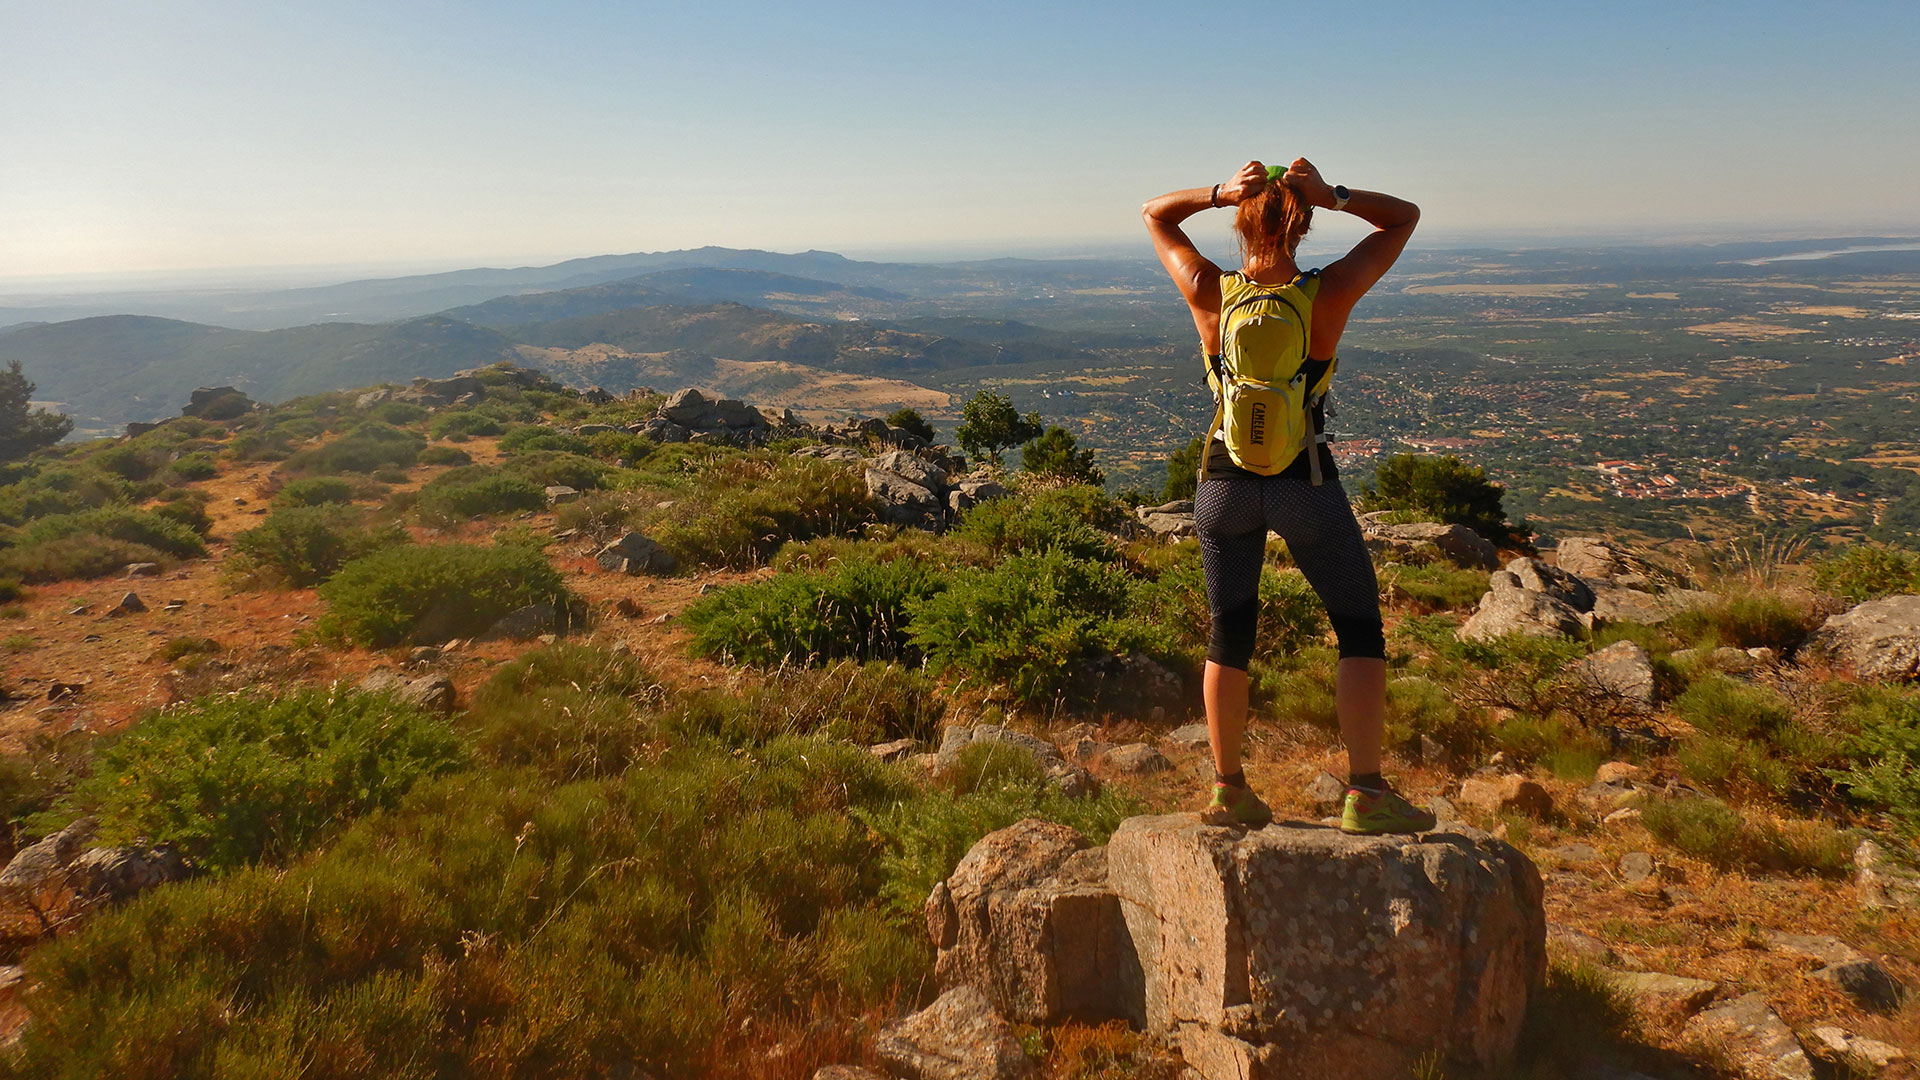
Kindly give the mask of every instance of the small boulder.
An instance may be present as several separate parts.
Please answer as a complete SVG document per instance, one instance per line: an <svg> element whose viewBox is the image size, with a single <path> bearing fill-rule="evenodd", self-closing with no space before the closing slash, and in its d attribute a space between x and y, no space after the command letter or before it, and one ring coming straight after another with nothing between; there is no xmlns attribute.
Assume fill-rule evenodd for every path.
<svg viewBox="0 0 1920 1080"><path fill-rule="evenodd" d="M872 745L867 749L876 758L882 761L893 761L904 760L913 754L917 745L916 740L908 737Z"/></svg>
<svg viewBox="0 0 1920 1080"><path fill-rule="evenodd" d="M1428 544L1446 558L1465 568L1492 570L1498 566L1498 551L1494 545L1465 526L1432 522L1388 524L1372 520L1362 520L1363 534L1371 541L1382 542L1397 549L1401 545L1411 549Z"/></svg>
<svg viewBox="0 0 1920 1080"><path fill-rule="evenodd" d="M1458 631L1458 637L1469 640L1486 640L1513 632L1537 637L1580 637L1586 634L1586 625L1573 607L1547 594L1520 587L1514 575L1503 571L1493 575L1493 588L1483 596L1474 613Z"/></svg>
<svg viewBox="0 0 1920 1080"><path fill-rule="evenodd" d="M1617 871L1622 881L1630 885L1637 885L1653 876L1657 869L1657 865L1651 854L1636 851L1623 854L1617 865Z"/></svg>
<svg viewBox="0 0 1920 1080"><path fill-rule="evenodd" d="M111 608L105 613L109 617L123 616L147 612L148 608L136 592L128 592Z"/></svg>
<svg viewBox="0 0 1920 1080"><path fill-rule="evenodd" d="M1615 700L1637 713L1651 711L1656 701L1656 681L1650 655L1645 648L1634 642L1623 640L1599 650L1574 664L1575 675L1589 692Z"/></svg>
<svg viewBox="0 0 1920 1080"><path fill-rule="evenodd" d="M1461 803L1490 813L1513 812L1540 819L1551 816L1555 808L1549 792L1537 782L1518 775L1485 777L1481 776L1471 777L1462 782L1459 797Z"/></svg>
<svg viewBox="0 0 1920 1080"><path fill-rule="evenodd" d="M906 1080L1020 1080L1035 1075L1035 1066L1027 1057L1010 1026L980 991L970 986L958 986L945 992L931 1006L881 1031L874 1041L875 1053L888 1068Z"/></svg>
<svg viewBox="0 0 1920 1080"><path fill-rule="evenodd" d="M581 494L579 490L570 486L562 485L548 485L543 489L548 507L579 501Z"/></svg>
<svg viewBox="0 0 1920 1080"><path fill-rule="evenodd" d="M1687 1023L1685 1032L1721 1046L1744 1075L1782 1080L1812 1080L1814 1075L1810 1062L1789 1027L1769 1006L1763 994L1751 993L1702 1012Z"/></svg>
<svg viewBox="0 0 1920 1080"><path fill-rule="evenodd" d="M1173 768L1172 762L1158 750L1146 743L1132 743L1113 748L1104 755L1105 766L1112 772L1124 775L1145 775L1169 770Z"/></svg>
<svg viewBox="0 0 1920 1080"><path fill-rule="evenodd" d="M1168 733L1164 738L1167 743L1174 747L1185 750L1202 750L1210 748L1210 735L1205 723L1195 723L1181 726Z"/></svg>
<svg viewBox="0 0 1920 1080"><path fill-rule="evenodd" d="M943 516L943 503L930 488L889 472L868 468L864 475L870 498L878 505L882 519L889 523L924 528L937 528Z"/></svg>
<svg viewBox="0 0 1920 1080"><path fill-rule="evenodd" d="M1856 1065L1862 1063L1874 1069L1886 1069L1907 1059L1906 1053L1899 1048L1875 1039L1859 1036L1833 1025L1819 1025L1810 1031L1813 1041L1810 1046L1831 1056L1848 1059L1848 1064Z"/></svg>
<svg viewBox="0 0 1920 1080"><path fill-rule="evenodd" d="M1920 910L1920 873L1893 861L1876 841L1869 839L1861 842L1854 851L1855 881L1863 906L1869 909L1899 909Z"/></svg>
<svg viewBox="0 0 1920 1080"><path fill-rule="evenodd" d="M451 714L456 706L456 689L451 680L443 675L430 675L410 679L389 671L375 671L363 678L355 687L362 692L389 694L410 705L443 715Z"/></svg>
<svg viewBox="0 0 1920 1080"><path fill-rule="evenodd" d="M944 470L907 451L895 450L867 459L866 464L870 469L893 474L936 493L944 491L947 486L948 478Z"/></svg>
<svg viewBox="0 0 1920 1080"><path fill-rule="evenodd" d="M655 541L639 532L629 532L599 549L595 556L596 564L603 571L633 575L644 573L668 574L678 569L677 561L673 555Z"/></svg>
<svg viewBox="0 0 1920 1080"><path fill-rule="evenodd" d="M136 562L126 565L124 577L130 578L159 577L162 571L160 564L152 562Z"/></svg>
<svg viewBox="0 0 1920 1080"><path fill-rule="evenodd" d="M493 640L530 641L552 631L557 622L558 612L554 604L538 603L516 609L501 617L489 630L485 636Z"/></svg>
<svg viewBox="0 0 1920 1080"><path fill-rule="evenodd" d="M1595 773L1595 782L1606 784L1625 783L1641 779L1645 770L1639 765L1621 761L1610 761L1599 766Z"/></svg>
<svg viewBox="0 0 1920 1080"><path fill-rule="evenodd" d="M1616 972L1611 975L1612 982L1644 1005L1689 1015L1697 1012L1713 999L1720 985L1711 981L1656 972Z"/></svg>
<svg viewBox="0 0 1920 1080"><path fill-rule="evenodd" d="M1324 817L1341 811L1344 805L1347 786L1345 782L1325 771L1320 771L1306 786L1304 792L1315 813Z"/></svg>
<svg viewBox="0 0 1920 1080"><path fill-rule="evenodd" d="M1515 575L1523 589L1549 595L1579 612L1592 611L1595 597L1590 587L1577 576L1536 558L1520 557L1509 562L1504 569Z"/></svg>
<svg viewBox="0 0 1920 1080"><path fill-rule="evenodd" d="M957 766L961 754L969 746L982 742L996 742L1014 747L1030 755L1035 763L1064 794L1075 797L1093 794L1099 786L1085 768L1067 762L1057 748L1041 739L997 725L982 724L969 728L963 725L951 725L944 730L941 746L936 755L935 775L945 776Z"/></svg>
<svg viewBox="0 0 1920 1080"><path fill-rule="evenodd" d="M1833 983L1864 1009L1889 1012L1899 1007L1905 995L1905 987L1872 958L1861 956L1832 963L1814 972L1812 977Z"/></svg>
<svg viewBox="0 0 1920 1080"><path fill-rule="evenodd" d="M1890 596L1862 603L1842 613L1830 616L1805 645L1810 654L1850 668L1859 678L1892 682L1913 680L1920 676L1920 595L1907 594Z"/></svg>

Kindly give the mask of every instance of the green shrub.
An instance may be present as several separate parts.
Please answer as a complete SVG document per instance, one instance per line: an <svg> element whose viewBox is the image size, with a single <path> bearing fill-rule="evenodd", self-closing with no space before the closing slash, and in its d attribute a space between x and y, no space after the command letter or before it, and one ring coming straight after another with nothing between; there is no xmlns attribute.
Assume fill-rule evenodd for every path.
<svg viewBox="0 0 1920 1080"><path fill-rule="evenodd" d="M1737 864L1743 850L1744 821L1731 807L1716 798L1657 798L1645 801L1642 806L1642 826L1663 842L1691 856L1723 867Z"/></svg>
<svg viewBox="0 0 1920 1080"><path fill-rule="evenodd" d="M32 583L101 576L117 572L129 563L204 556L206 547L192 528L160 514L124 506L112 506L79 512L41 517L14 531L0 550L0 574Z"/></svg>
<svg viewBox="0 0 1920 1080"><path fill-rule="evenodd" d="M369 416L383 423L395 426L406 426L423 420L429 415L429 411L420 405L409 402L389 400L378 404L367 411Z"/></svg>
<svg viewBox="0 0 1920 1080"><path fill-rule="evenodd" d="M168 640L160 651L161 657L169 663L193 656L214 654L220 651L220 645L212 638L191 636L176 636Z"/></svg>
<svg viewBox="0 0 1920 1080"><path fill-rule="evenodd" d="M636 500L628 493L585 493L581 498L559 505L555 511L555 527L561 531L572 530L596 539L609 537L634 527L638 521L638 512L635 505Z"/></svg>
<svg viewBox="0 0 1920 1080"><path fill-rule="evenodd" d="M1174 450L1167 459L1167 477L1161 494L1166 501L1193 499L1197 493L1198 471L1201 465L1205 440L1204 436L1195 436L1190 442Z"/></svg>
<svg viewBox="0 0 1920 1080"><path fill-rule="evenodd" d="M132 503L140 497L133 484L89 467L60 463L32 468L24 478L0 488L0 523L16 525L47 516L76 513L119 503Z"/></svg>
<svg viewBox="0 0 1920 1080"><path fill-rule="evenodd" d="M1791 703L1772 691L1717 674L1698 680L1672 705L1677 714L1698 729L1713 734L1740 738L1769 736L1791 722L1793 714Z"/></svg>
<svg viewBox="0 0 1920 1080"><path fill-rule="evenodd" d="M1098 655L1128 652L1154 643L1157 637L1143 624L1125 617L1132 587L1129 577L1116 566L1081 559L1059 552L1015 555L992 568L963 570L953 575L946 589L910 605L910 642L921 651L931 672L953 671L992 684L1005 684L1017 698L1028 702L1047 698L1064 688L1081 662Z"/></svg>
<svg viewBox="0 0 1920 1080"><path fill-rule="evenodd" d="M715 739L727 746L754 746L788 735L816 735L864 745L900 738L933 739L945 710L943 700L930 679L918 672L891 663L844 661L820 668L784 667L746 688L707 691L689 698L667 718L679 740Z"/></svg>
<svg viewBox="0 0 1920 1080"><path fill-rule="evenodd" d="M186 527L197 536L206 537L211 530L212 522L205 509L212 498L203 490L183 488L174 488L160 494L160 504L152 508L151 513L158 517Z"/></svg>
<svg viewBox="0 0 1920 1080"><path fill-rule="evenodd" d="M1419 566L1399 564L1382 567L1380 577L1381 590L1391 599L1406 602L1419 611L1427 612L1472 608L1487 590L1488 575L1484 571L1459 569L1442 564Z"/></svg>
<svg viewBox="0 0 1920 1080"><path fill-rule="evenodd" d="M592 446L582 437L539 425L524 425L509 430L498 442L499 449L505 454L516 455L532 452L559 452L582 456L591 456Z"/></svg>
<svg viewBox="0 0 1920 1080"><path fill-rule="evenodd" d="M293 588L306 588L325 582L351 560L410 542L406 532L396 525L372 525L360 508L328 502L317 506L277 505L260 526L237 534L232 542L236 557L227 568L236 580L283 583Z"/></svg>
<svg viewBox="0 0 1920 1080"><path fill-rule="evenodd" d="M1041 490L1026 497L1012 497L987 501L968 510L953 531L954 536L983 545L994 559L1022 552L1059 551L1078 558L1109 560L1117 556L1114 541L1104 530L1120 527L1125 512L1099 488L1082 485Z"/></svg>
<svg viewBox="0 0 1920 1080"><path fill-rule="evenodd" d="M444 723L389 697L330 690L306 690L276 697L242 695L205 698L150 715L95 755L93 773L76 787L66 805L94 816L107 841L154 840L172 842L197 865L224 870L258 860L280 861L298 855L357 815L393 804L418 780L460 767L460 749Z"/></svg>
<svg viewBox="0 0 1920 1080"><path fill-rule="evenodd" d="M1772 593L1757 592L1734 595L1715 603L1679 612L1667 621L1666 628L1681 638L1740 648L1768 647L1785 657L1799 646L1819 622L1815 613L1808 605L1794 603Z"/></svg>
<svg viewBox="0 0 1920 1080"><path fill-rule="evenodd" d="M503 429L499 419L472 410L460 410L442 413L435 417L430 427L430 433L433 438L459 442L474 436L490 436L499 435Z"/></svg>
<svg viewBox="0 0 1920 1080"><path fill-rule="evenodd" d="M1642 825L1655 836L1680 851L1721 868L1743 867L1792 873L1807 872L1828 877L1844 876L1852 870L1852 846L1844 834L1820 822L1749 820L1721 800L1702 797L1654 798L1641 802Z"/></svg>
<svg viewBox="0 0 1920 1080"><path fill-rule="evenodd" d="M435 466L467 466L473 464L473 457L466 452L453 447L441 446L429 446L421 452L418 460L420 465Z"/></svg>
<svg viewBox="0 0 1920 1080"><path fill-rule="evenodd" d="M700 495L679 499L654 526L651 535L681 561L689 565L744 568L765 563L786 541L855 534L875 516L864 481L859 474L832 463L751 453L682 458L659 452L660 464L670 467L675 460L695 462L691 479Z"/></svg>
<svg viewBox="0 0 1920 1080"><path fill-rule="evenodd" d="M692 646L697 654L766 666L788 663L811 664L835 658L918 662L918 652L909 641L908 605L933 595L943 585L938 575L922 564L903 560L884 563L848 561L825 571L778 574L769 580L722 589L689 605L683 617L692 634Z"/></svg>
<svg viewBox="0 0 1920 1080"><path fill-rule="evenodd" d="M292 454L282 467L289 474L331 475L345 472L370 473L385 467L407 468L415 464L427 441L419 435L371 419L326 444Z"/></svg>
<svg viewBox="0 0 1920 1080"><path fill-rule="evenodd" d="M936 434L932 426L917 410L910 407L902 407L887 415L884 419L889 426L900 428L929 444L936 442Z"/></svg>
<svg viewBox="0 0 1920 1080"><path fill-rule="evenodd" d="M359 495L358 485L346 478L326 476L301 478L289 482L276 493L273 500L274 506L297 507L306 507L332 503L350 503Z"/></svg>
<svg viewBox="0 0 1920 1080"><path fill-rule="evenodd" d="M28 594L18 577L0 577L0 604L10 603L24 599Z"/></svg>
<svg viewBox="0 0 1920 1080"><path fill-rule="evenodd" d="M478 517L541 509L547 504L543 485L526 477L488 466L469 466L450 470L429 481L418 491L415 509L423 520L443 524L454 524Z"/></svg>
<svg viewBox="0 0 1920 1080"><path fill-rule="evenodd" d="M1092 449L1076 449L1076 438L1064 428L1054 425L1022 448L1022 468L1028 473L1097 487L1105 484L1104 474L1094 465Z"/></svg>
<svg viewBox="0 0 1920 1080"><path fill-rule="evenodd" d="M147 480L166 466L171 455L170 449L162 444L144 439L134 439L117 443L87 457L88 464L122 479L135 482Z"/></svg>
<svg viewBox="0 0 1920 1080"><path fill-rule="evenodd" d="M661 705L665 692L632 656L585 645L562 643L529 652L500 668L477 690L460 722L481 759L496 765L534 767L557 782L619 774L639 759L652 730L638 712Z"/></svg>
<svg viewBox="0 0 1920 1080"><path fill-rule="evenodd" d="M218 474L218 467L212 455L205 452L195 452L182 455L172 461L165 471L178 481L189 482L210 479Z"/></svg>
<svg viewBox="0 0 1920 1080"><path fill-rule="evenodd" d="M542 487L561 484L583 490L599 487L610 468L591 458L570 452L550 451L528 451L510 459L505 468L513 474L526 477Z"/></svg>
<svg viewBox="0 0 1920 1080"><path fill-rule="evenodd" d="M1920 592L1920 554L1905 549L1850 545L1840 554L1823 561L1815 567L1817 585L1827 593L1857 603L1896 593Z"/></svg>
<svg viewBox="0 0 1920 1080"><path fill-rule="evenodd" d="M615 461L624 460L631 464L645 459L657 445L650 439L624 431L599 432L585 437L592 455L603 460Z"/></svg>
<svg viewBox="0 0 1920 1080"><path fill-rule="evenodd" d="M483 633L507 613L524 606L568 600L561 578L540 552L525 547L442 544L395 546L352 561L319 588L328 609L319 626L322 635L380 649L408 641L440 641Z"/></svg>
<svg viewBox="0 0 1920 1080"><path fill-rule="evenodd" d="M35 1022L2 1068L24 1077L102 1075L141 1080L187 1075L446 1076L756 1075L765 1064L764 1028L843 1026L913 995L931 967L923 928L880 907L880 841L850 815L913 804L913 787L862 749L811 740L787 740L742 756L687 746L621 777L554 785L528 773L497 772L449 776L417 787L399 809L360 820L325 851L282 872L258 868L154 891L34 953Z"/></svg>
<svg viewBox="0 0 1920 1080"><path fill-rule="evenodd" d="M1396 454L1377 466L1375 484L1366 485L1361 503L1365 509L1406 511L1423 519L1464 525L1497 544L1510 541L1514 531L1503 508L1504 486L1491 482L1482 468L1469 465L1452 455Z"/></svg>
<svg viewBox="0 0 1920 1080"><path fill-rule="evenodd" d="M1910 835L1920 834L1920 691L1888 688L1864 689L1842 719L1855 729L1843 748L1850 766L1829 772L1830 777L1845 786L1851 796L1889 814Z"/></svg>

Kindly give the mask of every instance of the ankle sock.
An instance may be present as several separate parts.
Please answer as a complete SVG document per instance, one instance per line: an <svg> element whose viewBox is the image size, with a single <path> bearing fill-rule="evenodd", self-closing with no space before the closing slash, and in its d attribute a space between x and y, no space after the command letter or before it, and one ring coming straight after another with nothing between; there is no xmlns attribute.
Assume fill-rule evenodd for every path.
<svg viewBox="0 0 1920 1080"><path fill-rule="evenodd" d="M1371 792L1382 792L1388 786L1378 771L1369 773L1358 773L1350 775L1349 787L1362 789Z"/></svg>
<svg viewBox="0 0 1920 1080"><path fill-rule="evenodd" d="M1215 782L1245 789L1247 785L1243 770L1238 770L1231 774L1215 773Z"/></svg>

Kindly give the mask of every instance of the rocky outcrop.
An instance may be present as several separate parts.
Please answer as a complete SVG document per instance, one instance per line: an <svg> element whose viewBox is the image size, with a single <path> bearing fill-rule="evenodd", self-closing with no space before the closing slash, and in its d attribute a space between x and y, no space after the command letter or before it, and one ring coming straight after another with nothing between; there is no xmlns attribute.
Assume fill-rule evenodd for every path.
<svg viewBox="0 0 1920 1080"><path fill-rule="evenodd" d="M1553 553L1557 567L1590 582L1609 582L1625 588L1644 589L1650 585L1652 568L1645 560L1614 546L1608 541L1595 537L1568 537L1563 539Z"/></svg>
<svg viewBox="0 0 1920 1080"><path fill-rule="evenodd" d="M1414 837L1355 837L1327 828L1274 826L1252 831L1205 826L1194 815L1178 814L1125 821L1104 849L1084 848L1076 835L1030 821L984 839L928 902L944 981L968 980L1021 1017L1094 1020L1120 1016L1170 1039L1202 1080L1255 1080L1323 1074L1410 1075L1415 1062L1435 1053L1450 1065L1477 1070L1505 1062L1514 1048L1530 995L1544 973L1546 933L1539 874L1518 850L1472 829ZM1074 980L1073 964L1102 978ZM1116 904L1125 935L1111 922ZM1097 871L1104 851L1105 888Z"/></svg>
<svg viewBox="0 0 1920 1080"><path fill-rule="evenodd" d="M356 683L356 689L368 693L386 693L416 707L443 715L451 714L457 704L455 685L445 675L429 675L416 678L408 678L389 671L374 671Z"/></svg>
<svg viewBox="0 0 1920 1080"><path fill-rule="evenodd" d="M18 852L0 873L0 949L17 950L55 933L103 907L128 898L154 886L187 877L187 866L173 849L166 846L125 846L87 849L95 828L91 819L81 819Z"/></svg>
<svg viewBox="0 0 1920 1080"><path fill-rule="evenodd" d="M1144 506L1134 509L1135 517L1148 532L1158 538L1171 541L1196 536L1193 499L1174 501L1150 507Z"/></svg>
<svg viewBox="0 0 1920 1080"><path fill-rule="evenodd" d="M1383 521L1389 512L1377 512L1360 516L1363 537L1375 554L1398 561L1426 562L1440 556L1466 568L1491 570L1499 566L1497 549L1493 544L1466 526L1433 522L1394 524Z"/></svg>
<svg viewBox="0 0 1920 1080"><path fill-rule="evenodd" d="M1863 906L1869 909L1899 909L1920 910L1920 872L1895 862L1878 842L1868 839L1860 842L1854 851L1855 882Z"/></svg>
<svg viewBox="0 0 1920 1080"><path fill-rule="evenodd" d="M738 446L758 446L772 439L802 433L808 429L790 409L758 408L734 399L710 397L695 388L686 388L669 395L653 417L630 426L629 430L660 442L707 442Z"/></svg>
<svg viewBox="0 0 1920 1080"><path fill-rule="evenodd" d="M655 541L639 532L629 532L604 546L595 554L596 564L603 571L633 575L645 573L670 574L678 569L676 558Z"/></svg>
<svg viewBox="0 0 1920 1080"><path fill-rule="evenodd" d="M927 1008L883 1030L874 1040L874 1051L888 1069L905 1080L1022 1080L1035 1074L1035 1067L1025 1054L1008 1023L993 1008L989 1000L974 987L961 986L947 991Z"/></svg>
<svg viewBox="0 0 1920 1080"><path fill-rule="evenodd" d="M1108 845L1109 879L1118 895L1144 972L1144 1015L1149 1028L1170 1035L1202 1077L1253 1080L1327 1074L1406 1075L1426 1053L1466 1068L1488 1068L1508 1059L1518 1038L1529 995L1545 971L1545 929L1540 878L1530 862L1511 846L1471 830L1417 837L1352 837L1330 829L1274 827L1248 832L1203 826L1189 814L1125 821Z"/></svg>
<svg viewBox="0 0 1920 1080"><path fill-rule="evenodd" d="M1805 645L1810 654L1851 669L1859 678L1889 681L1910 681L1920 677L1920 595L1907 594L1890 596L1862 603L1845 612L1830 616Z"/></svg>
<svg viewBox="0 0 1920 1080"><path fill-rule="evenodd" d="M232 386L200 387L191 391L189 403L180 410L183 416L217 421L234 419L254 409L256 405L245 393Z"/></svg>
<svg viewBox="0 0 1920 1080"><path fill-rule="evenodd" d="M925 905L929 934L937 950L936 975L943 988L971 985L981 990L1008 1018L1024 1022L1049 1023L1133 1018L1124 1003L1137 995L1141 976L1115 893L1108 887L1106 848L1092 848L1076 830L1063 825L1029 819L987 835L971 849L948 880L936 886Z"/></svg>
<svg viewBox="0 0 1920 1080"><path fill-rule="evenodd" d="M955 519L973 507L985 502L1012 495L1011 489L988 477L968 477L956 481L947 494L949 515Z"/></svg>
<svg viewBox="0 0 1920 1080"><path fill-rule="evenodd" d="M1500 570L1490 576L1491 588L1482 598L1473 614L1459 630L1459 637L1472 640L1485 640L1513 633L1535 636L1580 636L1586 632L1586 624L1578 610L1548 593L1525 588L1518 577L1510 571Z"/></svg>

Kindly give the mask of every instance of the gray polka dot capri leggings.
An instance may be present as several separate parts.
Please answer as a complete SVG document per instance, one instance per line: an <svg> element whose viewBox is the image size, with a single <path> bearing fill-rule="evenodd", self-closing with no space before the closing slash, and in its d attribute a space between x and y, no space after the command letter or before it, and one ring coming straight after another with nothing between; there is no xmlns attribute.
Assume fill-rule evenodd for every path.
<svg viewBox="0 0 1920 1080"><path fill-rule="evenodd" d="M1199 485L1194 506L1212 622L1208 658L1224 667L1246 670L1254 652L1259 609L1258 588L1268 530L1284 538L1295 562L1324 605L1338 639L1340 657L1385 658L1384 639L1375 571L1343 488L1331 476L1320 486L1286 476L1212 476Z"/></svg>

